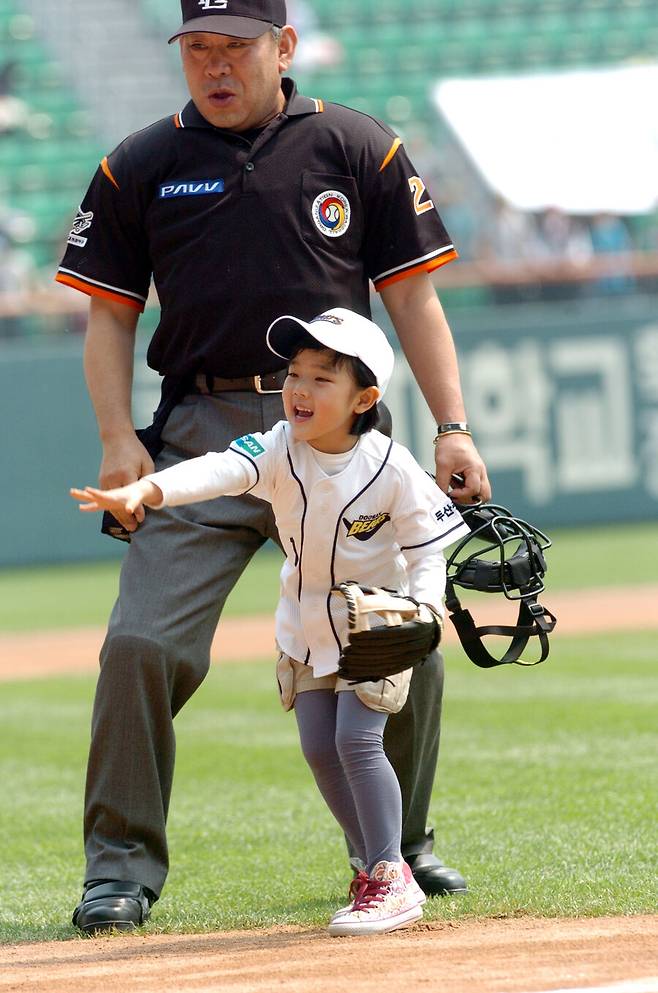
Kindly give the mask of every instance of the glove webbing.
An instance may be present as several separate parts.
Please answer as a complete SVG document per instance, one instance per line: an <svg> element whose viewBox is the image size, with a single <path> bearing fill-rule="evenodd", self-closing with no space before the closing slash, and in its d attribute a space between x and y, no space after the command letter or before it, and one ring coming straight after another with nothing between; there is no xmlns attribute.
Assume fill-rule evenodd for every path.
<svg viewBox="0 0 658 993"><path fill-rule="evenodd" d="M416 651L422 651L428 654L437 647L440 637L440 628L438 623L430 641L428 641L428 625L422 622L409 621L399 626L383 626L366 631L350 633L349 653L352 660L358 663L359 660L371 664L376 657L381 664L398 659L402 650L406 656L412 657Z"/></svg>

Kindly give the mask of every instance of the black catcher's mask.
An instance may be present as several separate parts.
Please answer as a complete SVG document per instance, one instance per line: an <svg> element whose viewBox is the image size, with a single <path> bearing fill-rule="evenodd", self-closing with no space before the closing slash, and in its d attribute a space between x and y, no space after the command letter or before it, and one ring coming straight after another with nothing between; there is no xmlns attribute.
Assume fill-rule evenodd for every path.
<svg viewBox="0 0 658 993"><path fill-rule="evenodd" d="M555 628L556 617L536 600L544 588L544 576L547 570L544 553L551 545L550 539L535 527L515 517L504 507L494 504L480 504L475 506L457 506L471 533L456 544L447 559L446 606L466 654L476 665L486 668L509 663L533 665L543 661L549 654L548 634ZM456 586L486 592L503 593L508 600L519 600L519 611L516 625L495 625L476 627L470 612L462 607L455 591ZM503 657L498 659L492 656L482 642L482 636L499 635L511 637L511 642ZM541 656L530 663L522 659L521 655L532 636L539 637Z"/></svg>

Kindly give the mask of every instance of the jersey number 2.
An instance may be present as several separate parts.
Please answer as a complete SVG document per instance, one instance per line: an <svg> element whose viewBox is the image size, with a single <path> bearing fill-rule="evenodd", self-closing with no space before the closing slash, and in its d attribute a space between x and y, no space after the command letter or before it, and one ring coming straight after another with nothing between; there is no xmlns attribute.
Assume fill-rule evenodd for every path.
<svg viewBox="0 0 658 993"><path fill-rule="evenodd" d="M429 199L421 203L421 199L426 191L425 183L417 176L412 176L408 181L411 190L413 195L414 207L416 214L419 215L434 208L433 200Z"/></svg>

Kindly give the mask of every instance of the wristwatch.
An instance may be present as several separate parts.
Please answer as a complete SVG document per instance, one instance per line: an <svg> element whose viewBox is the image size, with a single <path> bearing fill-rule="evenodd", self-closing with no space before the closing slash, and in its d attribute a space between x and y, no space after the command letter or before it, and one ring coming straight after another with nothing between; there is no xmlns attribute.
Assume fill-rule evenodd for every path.
<svg viewBox="0 0 658 993"><path fill-rule="evenodd" d="M435 444L442 436L457 433L471 436L471 431L467 422L445 422L437 425L437 433L434 439Z"/></svg>

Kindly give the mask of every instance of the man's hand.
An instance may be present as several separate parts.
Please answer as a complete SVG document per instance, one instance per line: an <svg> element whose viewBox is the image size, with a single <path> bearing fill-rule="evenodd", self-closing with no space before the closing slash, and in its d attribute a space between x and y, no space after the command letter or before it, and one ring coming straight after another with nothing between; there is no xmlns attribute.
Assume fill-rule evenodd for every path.
<svg viewBox="0 0 658 993"><path fill-rule="evenodd" d="M162 503L163 495L159 487L149 480L141 479L122 487L104 490L88 486L83 489L71 488L70 495L80 502L80 510L84 512L93 512L108 509L130 531L135 531L145 516L144 506L158 506Z"/></svg>
<svg viewBox="0 0 658 993"><path fill-rule="evenodd" d="M412 371L437 424L468 421L463 401L456 353L450 329L429 273L420 273L396 282L381 290L382 299L391 318ZM472 504L491 499L491 489L484 464L468 434L446 434L435 444L436 483L457 502ZM463 482L451 478L456 474L463 478Z"/></svg>
<svg viewBox="0 0 658 993"><path fill-rule="evenodd" d="M154 462L135 434L132 432L118 440L106 441L103 450L103 458L99 474L99 482L101 490L109 490L125 486L154 471ZM115 509L109 508L121 525L130 531L135 531L139 522L132 512L128 513L121 505Z"/></svg>
<svg viewBox="0 0 658 993"><path fill-rule="evenodd" d="M435 445L436 482L445 493L449 493L454 503L469 504L488 501L491 497L491 489L485 466L470 436L465 434L456 433L440 436ZM463 478L463 483L455 479L455 475Z"/></svg>

